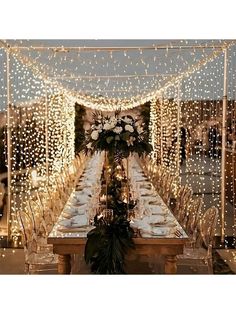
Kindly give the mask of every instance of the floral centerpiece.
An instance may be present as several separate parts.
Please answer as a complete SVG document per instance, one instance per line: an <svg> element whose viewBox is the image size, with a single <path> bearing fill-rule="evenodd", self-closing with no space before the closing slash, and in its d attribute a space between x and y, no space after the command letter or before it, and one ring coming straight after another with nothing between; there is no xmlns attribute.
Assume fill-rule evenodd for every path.
<svg viewBox="0 0 236 314"><path fill-rule="evenodd" d="M93 116L93 123L90 130L86 132L86 135L84 148L86 153L90 152L99 151L107 151L111 155L121 159L126 158L130 155L129 154L134 152L140 155L144 153L150 153L153 147L148 143L147 132L143 129L143 124L138 118L134 118L130 115L124 116L120 116L120 112L115 112L115 116L103 116L100 112L96 112Z"/></svg>
<svg viewBox="0 0 236 314"><path fill-rule="evenodd" d="M133 236L134 232L130 225L129 216L130 211L134 208L136 201L130 202L131 196L129 189L129 180L122 163L122 159L126 159L128 163L129 154L136 153L140 156L151 152L152 147L148 142L148 136L143 124L139 119L130 115L123 116L118 111L112 116L104 116L99 112L93 113L93 122L90 130L86 132L84 146L85 153L93 153L97 151L106 151L106 159L103 174L101 178L102 187L105 188L106 198L106 211L112 211L111 217L109 218L99 214L94 217L94 227L87 235L87 240L85 248L85 259L86 263L91 265L91 269L92 273L111 274L125 273L125 256L129 250L134 248ZM126 202L123 198L123 189L126 188Z"/></svg>

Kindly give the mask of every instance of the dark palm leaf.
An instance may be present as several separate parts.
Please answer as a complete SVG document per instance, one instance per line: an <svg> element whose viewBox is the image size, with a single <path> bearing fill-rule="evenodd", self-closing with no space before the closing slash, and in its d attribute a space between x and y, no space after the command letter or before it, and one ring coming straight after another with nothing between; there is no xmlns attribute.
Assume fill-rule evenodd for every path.
<svg viewBox="0 0 236 314"><path fill-rule="evenodd" d="M125 255L129 250L134 248L134 244L132 239L133 233L130 228L128 222L123 218L118 217L112 221L110 225L105 224L102 226L98 226L94 229L88 233L88 238L85 249L85 260L87 264L91 264L91 270L93 273L106 274L121 274L125 273L124 264Z"/></svg>

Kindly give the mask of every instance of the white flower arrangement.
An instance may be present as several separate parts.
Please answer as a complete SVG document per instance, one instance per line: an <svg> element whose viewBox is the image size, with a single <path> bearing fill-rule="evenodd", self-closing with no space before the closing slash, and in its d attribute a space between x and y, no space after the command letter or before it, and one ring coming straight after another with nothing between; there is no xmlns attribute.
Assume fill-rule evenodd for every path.
<svg viewBox="0 0 236 314"><path fill-rule="evenodd" d="M85 145L85 150L90 151L102 150L111 151L115 154L117 152L124 157L126 157L132 152L137 152L140 154L151 151L152 147L148 142L148 140L145 136L145 132L143 128L142 124L138 118L130 116L121 116L121 118L117 112L114 116L108 117L104 117L101 113L97 114L94 114L93 124L86 134Z"/></svg>

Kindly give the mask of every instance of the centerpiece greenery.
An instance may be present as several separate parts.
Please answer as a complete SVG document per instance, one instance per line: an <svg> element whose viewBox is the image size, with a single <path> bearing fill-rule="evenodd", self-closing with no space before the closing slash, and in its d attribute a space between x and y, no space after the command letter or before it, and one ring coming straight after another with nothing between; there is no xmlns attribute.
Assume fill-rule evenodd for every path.
<svg viewBox="0 0 236 314"><path fill-rule="evenodd" d="M130 218L136 203L132 198L128 187L129 183L122 161L124 158L128 158L130 154L136 153L140 156L151 152L152 147L148 142L148 137L143 124L138 118L134 118L130 115L122 116L120 112L116 112L112 117L104 116L99 112L95 112L93 116L93 123L90 130L86 132L85 136L84 149L86 153L100 151L106 151L106 159L101 180L102 188L102 193L106 193L106 198L105 202L100 204L101 211L94 217L94 227L87 235L87 240L85 248L85 259L86 263L91 265L91 272L102 274L121 274L125 273L125 257L128 251L135 248L133 240L134 232L130 225Z"/></svg>
<svg viewBox="0 0 236 314"><path fill-rule="evenodd" d="M134 245L133 238L134 232L130 225L128 219L123 215L116 215L110 220L105 219L102 215L99 219L96 215L94 221L95 228L90 231L87 236L88 238L85 248L85 262L91 264L91 272L99 274L125 274L125 261L124 263L125 256L130 249L134 249Z"/></svg>

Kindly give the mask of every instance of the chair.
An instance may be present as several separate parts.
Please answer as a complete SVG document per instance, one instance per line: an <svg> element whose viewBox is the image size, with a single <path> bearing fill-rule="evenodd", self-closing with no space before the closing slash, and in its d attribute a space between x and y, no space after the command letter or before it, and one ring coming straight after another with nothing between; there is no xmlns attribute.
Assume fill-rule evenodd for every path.
<svg viewBox="0 0 236 314"><path fill-rule="evenodd" d="M31 207L34 202L35 212L38 212L38 217L39 225L43 223L45 230L46 236L50 233L56 221L57 217L55 213L55 209L53 207L53 202L49 197L47 190L45 192L41 192L37 191L37 201L30 201L29 204Z"/></svg>
<svg viewBox="0 0 236 314"><path fill-rule="evenodd" d="M162 198L164 202L168 205L170 200L170 197L172 193L172 186L174 179L174 177L169 173L167 169L160 165L157 165L155 161L151 159L147 156L144 160L139 159L139 163L141 164L145 174L149 179L152 183L154 187L158 192L158 193Z"/></svg>
<svg viewBox="0 0 236 314"><path fill-rule="evenodd" d="M161 194L161 196L163 200L165 203L165 204L169 205L172 189L172 185L174 180L174 177L169 173L167 173L163 182L162 196Z"/></svg>
<svg viewBox="0 0 236 314"><path fill-rule="evenodd" d="M177 261L178 273L206 273L211 274L213 273L212 254L212 249L215 230L218 214L218 209L214 207L210 207L204 214L200 221L199 232L199 236L196 243L195 247L189 248L185 247L182 255L177 255Z"/></svg>
<svg viewBox="0 0 236 314"><path fill-rule="evenodd" d="M155 170L151 178L151 180L154 186L158 192L161 191L162 187L162 183L161 185L163 175L163 171L160 165L155 167Z"/></svg>
<svg viewBox="0 0 236 314"><path fill-rule="evenodd" d="M182 226L185 230L189 238L189 242L188 240L187 246L194 246L196 242L197 238L198 228L198 222L200 221L201 215L201 211L203 204L203 200L200 196L196 198L191 200L187 210L187 212L184 218L183 224Z"/></svg>
<svg viewBox="0 0 236 314"><path fill-rule="evenodd" d="M51 252L46 250L42 250L42 248L40 245L40 241L42 240L42 236L36 228L36 221L34 222L30 214L23 210L18 210L16 214L22 232L25 257L25 272L28 274L46 274L57 273L57 256Z"/></svg>
<svg viewBox="0 0 236 314"><path fill-rule="evenodd" d="M49 203L50 208L53 213L55 221L56 221L59 216L64 208L65 202L66 201L62 200L60 193L57 188L57 186L53 188L51 187L46 187L46 191L48 195Z"/></svg>
<svg viewBox="0 0 236 314"><path fill-rule="evenodd" d="M66 203L68 199L70 194L69 194L67 190L66 192L64 187L65 185L61 178L56 178L56 189L58 193L59 197L59 198L62 202L64 204Z"/></svg>
<svg viewBox="0 0 236 314"><path fill-rule="evenodd" d="M187 212L187 209L191 201L192 195L193 193L191 188L186 185L184 186L182 186L179 191L176 202L176 206L174 210L173 211L176 217L180 224L182 224L184 223L184 219Z"/></svg>

